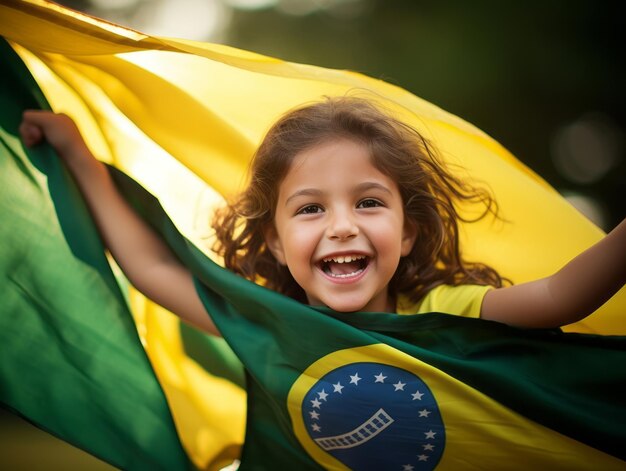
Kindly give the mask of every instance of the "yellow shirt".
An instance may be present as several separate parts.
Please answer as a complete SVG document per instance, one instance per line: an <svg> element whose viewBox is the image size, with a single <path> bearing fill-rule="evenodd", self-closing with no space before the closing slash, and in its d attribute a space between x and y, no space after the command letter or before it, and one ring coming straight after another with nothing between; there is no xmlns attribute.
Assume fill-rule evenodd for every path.
<svg viewBox="0 0 626 471"><path fill-rule="evenodd" d="M473 284L455 286L447 285L440 285L434 288L429 292L418 303L413 303L403 296L399 296L397 311L398 314L418 314L430 312L438 312L468 317L479 318L483 298L487 291L493 288L492 286L474 285Z"/></svg>

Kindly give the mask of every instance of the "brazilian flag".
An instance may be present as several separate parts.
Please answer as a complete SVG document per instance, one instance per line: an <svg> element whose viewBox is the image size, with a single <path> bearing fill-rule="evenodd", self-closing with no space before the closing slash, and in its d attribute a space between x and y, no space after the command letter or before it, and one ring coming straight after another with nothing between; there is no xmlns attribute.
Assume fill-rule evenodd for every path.
<svg viewBox="0 0 626 471"><path fill-rule="evenodd" d="M297 468L302 469L465 469L469 466L479 469L625 469L624 439L626 376L622 366L626 360L626 337L568 333L557 330L530 330L513 328L499 323L436 313L402 316L386 313L337 313L327 309L308 306L250 282L218 266L180 236L154 199L125 175L114 172L119 187L138 212L157 230L196 276L196 287L209 313L247 370L248 414L241 469Z"/></svg>
<svg viewBox="0 0 626 471"><path fill-rule="evenodd" d="M563 206L556 194L484 134L401 90L349 73L314 69L217 46L140 35L39 1L0 3L0 32L12 42L2 48L0 139L0 402L42 428L122 469L217 469L240 458L240 469L546 469L625 469L626 338L619 336L520 330L496 323L436 313L408 316L380 313L337 313L304 305L234 275L217 265L189 231L165 193L149 178L153 170L174 168L158 160L172 157L223 194L262 135L263 127L294 103L361 84L383 94L412 120L423 122L448 157L465 155L467 165L488 179L492 170L512 177L492 184L503 211L521 221L512 233L489 226L498 237L470 237L489 242L491 257L516 247L521 258L534 220L549 221L548 214L559 214L554 254L567 258L600 235ZM107 162L121 192L194 274L199 295L235 355L193 330L184 330L140 299L111 269L92 222L71 179L48 147L25 150L16 135L22 109L47 106L46 98L57 109L68 109ZM273 101L246 115L228 85L248 83L261 104L273 89ZM577 330L610 332L623 326L623 310L610 309ZM522 188L526 205L532 197L545 203L532 215L519 214L514 193ZM218 92L207 89L183 71L205 71ZM534 275L493 264L518 282ZM215 123L216 138L206 145L205 127L197 123ZM162 203L117 168L121 168L159 196ZM37 80L37 84L12 50L17 50ZM140 157L130 163L122 159L130 150ZM572 235L565 244L559 230ZM245 380L241 378L239 360L245 367ZM185 115L171 112L184 105ZM552 270L545 256L542 269Z"/></svg>

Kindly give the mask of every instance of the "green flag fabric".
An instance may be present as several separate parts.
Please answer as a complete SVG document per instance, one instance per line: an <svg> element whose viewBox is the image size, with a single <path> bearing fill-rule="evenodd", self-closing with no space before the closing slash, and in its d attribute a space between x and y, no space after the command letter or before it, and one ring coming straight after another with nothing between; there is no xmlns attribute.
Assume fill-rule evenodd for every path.
<svg viewBox="0 0 626 471"><path fill-rule="evenodd" d="M28 71L7 43L2 40L0 47L3 69L0 79L0 344L0 403L51 433L122 469L149 470L191 469L178 437L165 398L140 342L125 300L108 263L99 237L78 191L57 157L47 145L25 150L16 132L25 108L47 108L46 102Z"/></svg>

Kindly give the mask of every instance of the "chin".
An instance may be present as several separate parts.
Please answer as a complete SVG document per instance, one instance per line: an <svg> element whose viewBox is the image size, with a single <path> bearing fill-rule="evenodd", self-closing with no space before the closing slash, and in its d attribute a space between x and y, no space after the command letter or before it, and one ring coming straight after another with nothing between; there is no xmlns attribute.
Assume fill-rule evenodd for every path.
<svg viewBox="0 0 626 471"><path fill-rule="evenodd" d="M336 308L332 306L327 306L331 309L336 312L345 313L358 312L362 310L358 308L346 308L342 307Z"/></svg>
<svg viewBox="0 0 626 471"><path fill-rule="evenodd" d="M365 308L367 303L329 303L325 305L331 309L337 312L347 313L352 312L356 312L363 311Z"/></svg>

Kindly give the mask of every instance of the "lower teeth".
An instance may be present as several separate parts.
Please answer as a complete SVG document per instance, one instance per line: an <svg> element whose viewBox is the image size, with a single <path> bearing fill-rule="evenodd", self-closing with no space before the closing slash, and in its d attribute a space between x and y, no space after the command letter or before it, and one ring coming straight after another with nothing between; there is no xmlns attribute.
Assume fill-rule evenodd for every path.
<svg viewBox="0 0 626 471"><path fill-rule="evenodd" d="M360 269L356 271L351 273L345 274L338 274L328 273L330 276L338 278L344 278L354 276L359 274L364 271L362 270L364 269Z"/></svg>

